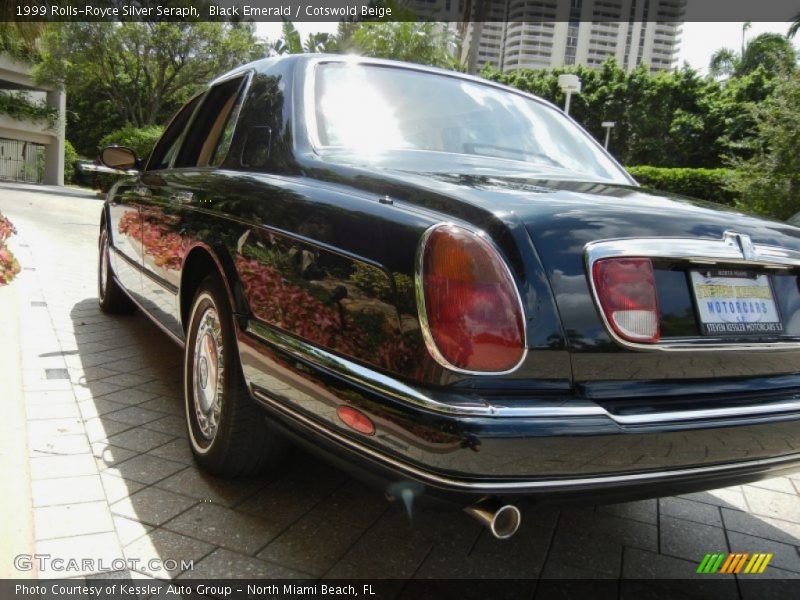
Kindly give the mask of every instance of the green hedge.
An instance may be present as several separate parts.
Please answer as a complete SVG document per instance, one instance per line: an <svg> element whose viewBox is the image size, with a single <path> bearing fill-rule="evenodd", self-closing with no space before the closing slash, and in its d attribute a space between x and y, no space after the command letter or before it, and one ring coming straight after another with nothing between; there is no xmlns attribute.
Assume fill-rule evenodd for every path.
<svg viewBox="0 0 800 600"><path fill-rule="evenodd" d="M78 159L78 155L72 144L67 140L65 140L64 165L64 183L73 183L75 174L75 164Z"/></svg>
<svg viewBox="0 0 800 600"><path fill-rule="evenodd" d="M99 144L99 151L105 147L114 144L132 148L141 159L145 161L149 156L153 148L163 133L163 127L155 125L139 128L129 125L118 130L112 132L102 138Z"/></svg>
<svg viewBox="0 0 800 600"><path fill-rule="evenodd" d="M729 205L734 205L738 198L737 194L729 188L733 175L733 171L729 169L679 168L669 168L646 166L634 166L626 168L636 180L644 187L656 190L671 192L708 201Z"/></svg>

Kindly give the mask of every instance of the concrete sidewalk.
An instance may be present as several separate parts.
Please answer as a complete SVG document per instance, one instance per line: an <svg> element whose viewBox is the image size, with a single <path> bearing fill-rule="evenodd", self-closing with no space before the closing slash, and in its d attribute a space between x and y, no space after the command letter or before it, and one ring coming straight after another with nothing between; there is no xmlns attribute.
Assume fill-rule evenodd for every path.
<svg viewBox="0 0 800 600"><path fill-rule="evenodd" d="M34 549L33 523L30 508L31 504L30 481L27 445L26 416L22 388L17 289L13 282L9 285L0 285L0 332L2 336L2 353L0 357L0 401L4 407L4 418L0 419L0 480L10 493L0 494L0 540L0 579L13 578L22 578L33 576L34 572L21 572L14 568L14 557L19 554L31 554Z"/></svg>

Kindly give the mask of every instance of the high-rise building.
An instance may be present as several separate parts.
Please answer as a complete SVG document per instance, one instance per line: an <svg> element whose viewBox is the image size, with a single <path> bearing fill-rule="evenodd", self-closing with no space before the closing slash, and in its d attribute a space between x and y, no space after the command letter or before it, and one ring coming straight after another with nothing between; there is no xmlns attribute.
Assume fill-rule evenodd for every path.
<svg viewBox="0 0 800 600"><path fill-rule="evenodd" d="M642 63L648 64L651 71L670 70L676 62L686 0L472 0L461 0L458 6L469 13L469 22L462 23L462 61L467 64L470 72L477 72L487 63L506 72L521 68L552 68L576 64L597 67L609 58L614 58L621 67L629 71ZM453 12L457 0L449 0L448 9Z"/></svg>

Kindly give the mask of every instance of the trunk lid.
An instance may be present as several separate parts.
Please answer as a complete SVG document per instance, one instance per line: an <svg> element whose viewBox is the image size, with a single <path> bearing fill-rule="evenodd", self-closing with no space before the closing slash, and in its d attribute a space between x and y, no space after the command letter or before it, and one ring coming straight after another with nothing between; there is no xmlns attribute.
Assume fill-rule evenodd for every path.
<svg viewBox="0 0 800 600"><path fill-rule="evenodd" d="M496 194L517 189L504 205L524 222L550 282L571 353L574 379L586 395L596 398L651 395L676 396L708 391L708 379L725 380L725 393L799 385L800 379L780 377L797 372L800 365L800 350L793 346L800 338L800 296L796 269L743 269L768 275L784 327L783 333L751 335L725 335L714 350L701 348L712 341L702 333L690 277L690 272L703 267L681 260L654 260L661 313L662 338L666 342L681 342L688 347L681 352L623 348L611 339L594 300L583 251L588 243L621 238L687 238L721 242L726 231L748 235L754 244L800 249L800 230L785 223L754 217L717 205L671 195L648 192L635 187L573 182L542 182L520 189L518 184L495 178L492 182Z"/></svg>
<svg viewBox="0 0 800 600"><path fill-rule="evenodd" d="M669 351L624 347L612 339L596 306L586 268L584 251L588 243L625 238L680 238L721 242L726 230L748 235L754 244L800 250L800 230L788 224L741 213L730 208L677 195L647 191L635 186L564 179L565 173L531 174L469 164L457 169L410 165L406 169L343 167L331 181L350 180L362 187L426 209L470 221L495 235L498 221L516 237L521 228L532 244L538 265L524 267L528 287L541 267L552 295L553 310L548 319L558 319L569 357L572 386L578 394L598 402L630 398L629 409L641 398L653 408L661 398L671 404L700 395L718 404L719 398L800 387L800 294L796 268L768 273L785 329L779 336L725 340L726 350L703 348L687 265L655 263L664 337L694 339L697 350ZM556 365L541 364L543 356L532 353L515 377L543 377ZM528 317L528 344L542 314L542 295L524 295ZM552 340L551 349L560 347L562 343ZM518 259L510 254L507 258L514 265Z"/></svg>

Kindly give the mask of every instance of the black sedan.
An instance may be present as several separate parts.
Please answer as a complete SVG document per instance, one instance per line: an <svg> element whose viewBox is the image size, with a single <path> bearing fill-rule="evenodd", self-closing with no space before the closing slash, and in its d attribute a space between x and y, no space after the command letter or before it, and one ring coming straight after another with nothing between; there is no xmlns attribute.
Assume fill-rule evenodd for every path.
<svg viewBox="0 0 800 600"><path fill-rule="evenodd" d="M687 198L644 191L594 140L557 108L535 97L473 77L412 65L342 56L313 55L265 59L222 76L178 112L145 163L124 147L107 147L102 158L109 168L138 170L110 190L100 225L99 297L102 310L121 313L138 307L185 349L184 378L187 429L194 457L209 472L227 477L251 473L278 462L287 439L299 441L383 481L390 495L409 501L425 491L461 500L501 538L513 534L520 520L515 501L527 498L612 500L705 489L758 479L800 466L800 229Z"/></svg>

